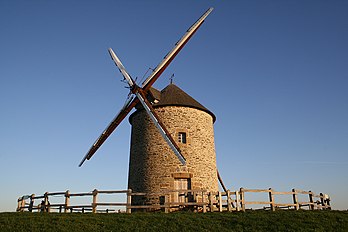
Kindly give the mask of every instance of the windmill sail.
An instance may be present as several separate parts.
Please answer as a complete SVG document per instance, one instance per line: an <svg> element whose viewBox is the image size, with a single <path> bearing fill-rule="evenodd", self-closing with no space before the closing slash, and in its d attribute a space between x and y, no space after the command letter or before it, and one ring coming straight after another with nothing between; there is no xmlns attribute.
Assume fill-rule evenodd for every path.
<svg viewBox="0 0 348 232"><path fill-rule="evenodd" d="M190 27L180 40L176 43L174 47L164 58L161 63L159 63L155 69L149 77L142 83L142 87L145 91L149 89L152 85L158 78L175 57L185 45L188 41L201 25L204 21L207 16L212 12L213 8L209 8L194 24Z"/></svg>
<svg viewBox="0 0 348 232"><path fill-rule="evenodd" d="M139 101L136 97L133 101L133 98L130 98L123 108L121 110L108 126L98 138L89 150L80 163L79 166L80 168L87 158L88 161L95 153L99 148L111 134L121 122L127 115L136 104L138 104Z"/></svg>
<svg viewBox="0 0 348 232"><path fill-rule="evenodd" d="M119 70L127 81L130 87L132 88L134 85L135 84L133 80L126 70L124 66L123 65L120 60L111 48L108 49L108 50L111 57L115 63Z"/></svg>

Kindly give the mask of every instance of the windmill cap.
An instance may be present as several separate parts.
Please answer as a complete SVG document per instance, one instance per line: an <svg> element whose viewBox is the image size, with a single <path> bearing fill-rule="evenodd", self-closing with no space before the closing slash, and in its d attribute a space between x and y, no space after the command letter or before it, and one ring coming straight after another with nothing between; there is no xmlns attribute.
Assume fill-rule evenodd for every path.
<svg viewBox="0 0 348 232"><path fill-rule="evenodd" d="M167 106L181 106L193 108L204 111L212 116L213 120L214 123L216 119L216 116L209 110L189 95L177 86L175 84L171 83L161 91L156 90L158 89L151 88L150 90L151 94L156 100L154 104L152 106L155 108ZM133 113L130 118L130 120L133 115Z"/></svg>

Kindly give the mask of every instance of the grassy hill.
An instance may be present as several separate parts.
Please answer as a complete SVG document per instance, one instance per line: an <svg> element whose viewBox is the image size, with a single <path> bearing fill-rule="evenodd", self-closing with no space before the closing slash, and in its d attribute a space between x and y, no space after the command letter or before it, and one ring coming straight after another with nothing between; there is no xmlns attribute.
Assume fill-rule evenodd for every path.
<svg viewBox="0 0 348 232"><path fill-rule="evenodd" d="M348 231L348 211L301 211L284 210L275 212L267 211L257 211L226 213L197 213L183 212L166 214L162 213L144 213L122 214L89 214L72 213L68 214L46 213L0 213L0 231L86 231L190 231L293 231Z"/></svg>

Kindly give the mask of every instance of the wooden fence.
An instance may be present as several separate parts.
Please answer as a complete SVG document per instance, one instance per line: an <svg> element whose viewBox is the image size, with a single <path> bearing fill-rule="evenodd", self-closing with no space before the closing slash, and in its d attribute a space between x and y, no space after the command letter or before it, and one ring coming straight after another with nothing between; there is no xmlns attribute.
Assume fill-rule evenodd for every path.
<svg viewBox="0 0 348 232"><path fill-rule="evenodd" d="M47 192L43 195L37 196L35 194L23 196L18 199L17 211L24 211L26 210L32 212L38 211L39 212L65 212L63 213L72 212L86 212L90 211L94 213L101 212L103 210L97 210L97 206L118 206L129 207L131 200L131 190L111 190L101 191L96 189L91 192L83 193L72 193L68 190L64 192L53 192L51 193ZM126 202L97 202L98 196L102 194L127 194L127 198ZM72 197L81 197L84 196L91 196L93 201L89 204L70 204L70 202ZM49 200L52 196L59 197L63 197L65 202L51 204ZM106 208L105 212L111 212L112 210ZM36 204L37 199L42 201L38 204Z"/></svg>
<svg viewBox="0 0 348 232"><path fill-rule="evenodd" d="M17 211L21 212L25 211L36 212L57 212L61 213L74 212L88 212L97 213L102 212L106 213L113 212L122 212L131 213L132 211L141 210L150 211L161 210L167 213L172 211L183 210L191 210L197 212L202 212L245 211L251 209L249 206L257 206L262 208L252 208L257 209L270 210L274 211L278 209L292 209L297 210L301 209L318 210L331 209L329 196L325 194L316 194L310 191L306 191L293 189L289 192L278 192L272 189L248 189L240 188L240 191L212 192L208 192L204 190L168 190L157 193L137 193L130 190L119 190L115 191L111 190L103 191L95 189L91 192L85 193L72 193L68 190L64 192L47 192L43 195L37 196L35 194L23 196L18 199ZM98 198L105 194L122 195L126 199L120 202L99 202ZM71 198L83 196L91 196L90 203L84 204L70 204ZM259 198L260 193L266 195L267 201L250 201L250 193L257 193ZM158 199L157 203L136 202L132 204L132 197L141 197L144 199ZM288 195L291 200L280 202L276 199L278 195ZM50 203L51 197L60 197L65 202L55 203ZM298 197L306 199L301 202ZM36 203L41 200L39 204Z"/></svg>
<svg viewBox="0 0 348 232"><path fill-rule="evenodd" d="M236 202L238 206L238 200L242 210L245 211L246 209L246 205L264 205L263 209L269 209L273 211L283 208L291 209L291 208L296 210L308 208L309 210L324 209L331 209L329 195L321 193L320 194L316 194L311 191L306 191L293 189L289 192L280 192L276 191L271 188L267 189L247 189L241 188L239 192L234 192L236 196L240 197ZM246 201L246 193L268 193L268 201ZM277 195L288 195L292 197L292 202L277 203L275 199ZM308 196L307 201L299 201L299 195Z"/></svg>

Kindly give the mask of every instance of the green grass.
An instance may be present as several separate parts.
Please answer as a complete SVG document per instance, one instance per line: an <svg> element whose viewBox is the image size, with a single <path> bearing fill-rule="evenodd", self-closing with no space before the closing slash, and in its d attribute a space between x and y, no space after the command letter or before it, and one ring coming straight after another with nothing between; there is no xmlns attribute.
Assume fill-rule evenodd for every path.
<svg viewBox="0 0 348 232"><path fill-rule="evenodd" d="M89 214L71 213L67 214L49 213L0 213L0 231L85 231L180 231L283 231L348 231L348 211L302 211L283 210L275 212L265 211L233 212L234 213L198 213L182 212L166 214L162 213L144 213L122 214Z"/></svg>

